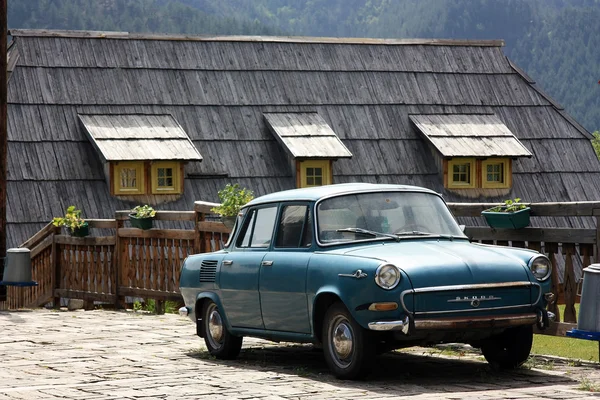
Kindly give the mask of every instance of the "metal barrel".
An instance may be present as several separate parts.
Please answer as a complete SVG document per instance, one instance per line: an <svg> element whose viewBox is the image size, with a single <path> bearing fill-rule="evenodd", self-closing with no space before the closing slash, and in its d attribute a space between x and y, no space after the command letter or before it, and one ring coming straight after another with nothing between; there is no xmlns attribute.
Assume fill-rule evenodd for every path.
<svg viewBox="0 0 600 400"><path fill-rule="evenodd" d="M583 270L583 283L580 304L580 308L577 329L579 330L593 332L600 332L600 264L593 264Z"/></svg>

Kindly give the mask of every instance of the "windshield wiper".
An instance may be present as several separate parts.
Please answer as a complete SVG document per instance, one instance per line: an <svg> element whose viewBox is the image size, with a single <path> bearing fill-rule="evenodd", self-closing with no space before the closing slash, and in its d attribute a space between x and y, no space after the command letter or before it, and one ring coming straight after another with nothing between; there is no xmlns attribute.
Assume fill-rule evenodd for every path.
<svg viewBox="0 0 600 400"><path fill-rule="evenodd" d="M448 239L452 241L455 237L454 235L442 234L434 233L419 231L400 231L402 232L397 232L394 234L400 237L403 236L424 236L433 237L444 238Z"/></svg>
<svg viewBox="0 0 600 400"><path fill-rule="evenodd" d="M390 238L394 239L398 241L400 239L397 235L373 231L360 228L352 227L347 227L349 228L345 228L337 229L336 232L348 232L365 235L366 236L374 237L381 236Z"/></svg>

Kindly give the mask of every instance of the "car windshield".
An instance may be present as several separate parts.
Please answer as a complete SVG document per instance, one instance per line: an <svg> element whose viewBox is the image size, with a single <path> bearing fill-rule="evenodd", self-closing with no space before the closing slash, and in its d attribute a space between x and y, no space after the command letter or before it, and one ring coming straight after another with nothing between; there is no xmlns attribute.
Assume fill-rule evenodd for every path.
<svg viewBox="0 0 600 400"><path fill-rule="evenodd" d="M340 242L372 240L385 238L399 240L404 237L413 237L417 236L432 237L464 238L465 236L445 204L439 196L433 194L420 192L369 192L335 197L324 200L318 204L317 213L317 218L319 241L324 244Z"/></svg>

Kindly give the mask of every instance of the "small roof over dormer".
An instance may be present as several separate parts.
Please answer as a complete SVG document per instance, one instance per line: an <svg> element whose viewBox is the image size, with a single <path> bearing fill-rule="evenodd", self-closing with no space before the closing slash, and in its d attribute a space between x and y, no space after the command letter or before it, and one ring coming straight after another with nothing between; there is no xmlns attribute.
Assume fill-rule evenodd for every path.
<svg viewBox="0 0 600 400"><path fill-rule="evenodd" d="M294 158L307 159L328 159L351 158L352 154L322 117L315 112L299 112L295 113L263 113L268 125L277 139Z"/></svg>
<svg viewBox="0 0 600 400"><path fill-rule="evenodd" d="M174 118L168 114L149 115L143 114L77 114L84 127L89 139L105 162L116 161L167 160L192 161L201 161L202 157L184 130Z"/></svg>
<svg viewBox="0 0 600 400"><path fill-rule="evenodd" d="M410 118L423 135L443 157L449 158L454 157L532 157L532 153L524 146L498 117L492 114L459 114L455 115L411 115Z"/></svg>

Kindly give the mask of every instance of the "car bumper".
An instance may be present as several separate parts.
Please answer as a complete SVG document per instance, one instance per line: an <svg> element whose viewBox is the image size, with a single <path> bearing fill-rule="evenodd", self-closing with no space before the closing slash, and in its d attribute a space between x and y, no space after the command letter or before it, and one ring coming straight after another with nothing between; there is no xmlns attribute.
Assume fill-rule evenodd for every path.
<svg viewBox="0 0 600 400"><path fill-rule="evenodd" d="M492 316L470 317L462 317L427 319L418 319L412 322L415 330L455 330L485 328L499 328L526 325L532 325L537 323L539 318L538 313L526 313L524 314L519 314ZM380 321L372 322L368 324L369 329L376 331L401 331L407 335L411 330L409 317L405 317L405 320L389 321Z"/></svg>

